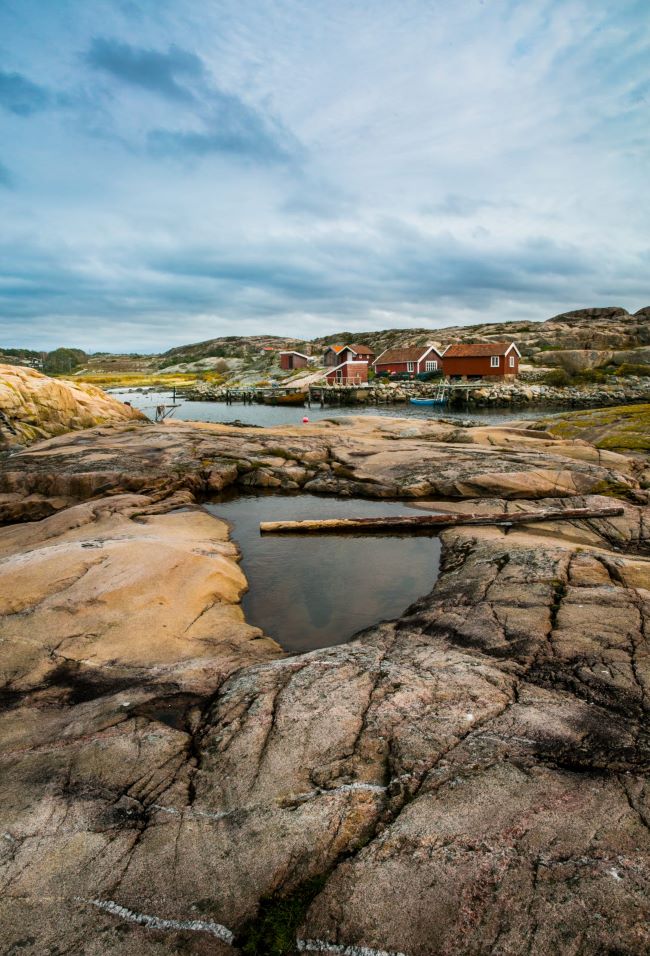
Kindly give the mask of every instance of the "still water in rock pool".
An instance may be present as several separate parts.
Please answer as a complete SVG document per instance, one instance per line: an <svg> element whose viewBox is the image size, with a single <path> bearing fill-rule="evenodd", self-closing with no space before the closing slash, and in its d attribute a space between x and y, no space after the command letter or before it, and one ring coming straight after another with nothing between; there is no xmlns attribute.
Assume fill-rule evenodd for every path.
<svg viewBox="0 0 650 956"><path fill-rule="evenodd" d="M242 551L242 567L250 586L242 602L247 621L261 628L292 654L345 642L355 633L379 621L398 617L414 600L430 591L438 575L440 544L436 537L408 536L335 536L289 536L259 535L260 521L272 520L359 516L373 517L427 513L406 503L327 498L305 495L285 497L263 495L238 497L207 505L207 510L230 523L232 537Z"/></svg>

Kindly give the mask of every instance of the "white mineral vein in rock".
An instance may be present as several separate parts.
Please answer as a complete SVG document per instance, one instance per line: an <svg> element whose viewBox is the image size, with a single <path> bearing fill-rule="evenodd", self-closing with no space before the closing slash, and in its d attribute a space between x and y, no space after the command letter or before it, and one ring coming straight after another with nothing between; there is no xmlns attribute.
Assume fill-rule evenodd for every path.
<svg viewBox="0 0 650 956"><path fill-rule="evenodd" d="M230 946L234 941L234 934L226 927L218 923L200 920L181 920L167 919L145 914L137 913L110 900L89 899L77 897L78 901L87 903L120 918L143 926L147 928L159 930L185 930L209 933Z"/></svg>
<svg viewBox="0 0 650 956"><path fill-rule="evenodd" d="M405 956L405 954L399 952L378 950L364 946L350 945L347 946L316 939L297 939L297 947L300 952L315 952L329 954L333 956Z"/></svg>

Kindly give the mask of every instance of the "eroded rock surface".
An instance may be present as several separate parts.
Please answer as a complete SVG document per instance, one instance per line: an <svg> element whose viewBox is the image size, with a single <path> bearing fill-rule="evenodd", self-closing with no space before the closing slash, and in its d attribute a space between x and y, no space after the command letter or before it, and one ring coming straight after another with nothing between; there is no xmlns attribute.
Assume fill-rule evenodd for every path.
<svg viewBox="0 0 650 956"><path fill-rule="evenodd" d="M376 422L360 427L335 425L258 433L197 427L97 430L49 441L10 459L2 483L11 502L59 500L57 514L0 528L4 709L0 722L1 916L3 946L11 953L265 953L281 930L291 952L442 954L647 953L650 846L648 763L650 567L646 507L636 460L520 429L460 429L456 426ZM223 524L195 507L193 498L220 484L287 489L312 486L320 477L322 490L385 496L393 491L430 500L432 508L479 511L612 505L598 490L624 494L624 515L604 520L444 532L442 573L434 588L395 622L379 624L348 644L290 658L243 620L237 602L245 583Z"/></svg>
<svg viewBox="0 0 650 956"><path fill-rule="evenodd" d="M10 457L0 477L0 518L18 521L21 501L29 518L31 508L58 507L93 496L129 492L153 494L159 497L181 490L200 496L216 493L231 485L247 490L268 489L377 497L460 497L492 495L515 499L582 494L618 487L639 495L639 479L646 465L616 452L597 449L583 441L558 438L544 432L510 427L459 427L457 422L436 421L416 423L368 416L323 422L299 428L246 429L223 426L181 423L142 427L120 426L61 436Z"/></svg>
<svg viewBox="0 0 650 956"><path fill-rule="evenodd" d="M53 379L30 368L0 364L0 449L25 444L72 430L83 429L106 423L123 421L145 421L145 415L108 395L100 388L85 383Z"/></svg>

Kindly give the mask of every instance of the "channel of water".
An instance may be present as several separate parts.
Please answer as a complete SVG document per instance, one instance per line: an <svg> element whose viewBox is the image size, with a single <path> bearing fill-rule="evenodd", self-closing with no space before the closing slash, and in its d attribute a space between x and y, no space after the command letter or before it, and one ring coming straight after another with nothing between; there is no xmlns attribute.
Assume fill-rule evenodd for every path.
<svg viewBox="0 0 650 956"><path fill-rule="evenodd" d="M417 406L406 403L383 405L327 406L323 408L314 405L310 408L239 404L227 405L223 402L185 401L179 395L173 417L178 420L224 423L238 420L246 424L261 426L290 425L300 425L305 415L312 421L362 415L416 419L430 419L441 418L463 420L476 420L484 424L496 424L531 418L540 418L552 413L552 408L486 409L460 410L439 406ZM110 390L110 394L121 401L128 401L153 419L156 405L172 403L172 393L167 391L157 392L142 392L135 390Z"/></svg>

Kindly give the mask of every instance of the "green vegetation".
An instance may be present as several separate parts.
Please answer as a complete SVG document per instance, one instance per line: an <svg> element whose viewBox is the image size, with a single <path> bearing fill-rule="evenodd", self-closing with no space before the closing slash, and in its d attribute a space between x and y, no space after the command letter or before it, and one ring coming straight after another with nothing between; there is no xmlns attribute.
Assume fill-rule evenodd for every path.
<svg viewBox="0 0 650 956"><path fill-rule="evenodd" d="M47 353L43 361L43 373L51 375L69 374L77 369L86 361L87 357L86 353L81 350L66 348L60 348L48 353Z"/></svg>
<svg viewBox="0 0 650 956"><path fill-rule="evenodd" d="M314 899L327 883L327 875L319 875L302 883L290 896L273 895L262 899L257 916L244 927L237 941L238 947L245 956L284 956L295 952L297 930L304 921L308 909Z"/></svg>
<svg viewBox="0 0 650 956"><path fill-rule="evenodd" d="M612 381L614 377L618 378L637 377L650 377L650 364L642 364L624 363L619 366L612 364L597 368L579 370L572 373L561 367L556 368L548 372L542 380L544 384L556 387L566 387L593 384L604 384Z"/></svg>
<svg viewBox="0 0 650 956"><path fill-rule="evenodd" d="M617 368L615 374L620 377L634 376L645 377L650 376L650 365L642 364L638 364L624 363Z"/></svg>
<svg viewBox="0 0 650 956"><path fill-rule="evenodd" d="M592 409L564 414L545 419L541 423L553 436L570 439L581 438L593 443L598 448L616 451L650 452L650 404L631 405L601 409Z"/></svg>

